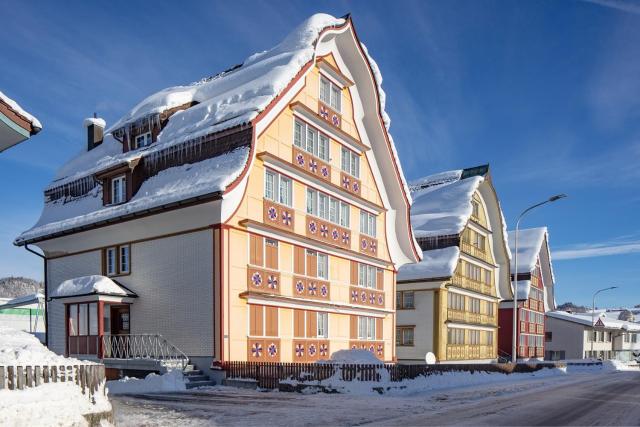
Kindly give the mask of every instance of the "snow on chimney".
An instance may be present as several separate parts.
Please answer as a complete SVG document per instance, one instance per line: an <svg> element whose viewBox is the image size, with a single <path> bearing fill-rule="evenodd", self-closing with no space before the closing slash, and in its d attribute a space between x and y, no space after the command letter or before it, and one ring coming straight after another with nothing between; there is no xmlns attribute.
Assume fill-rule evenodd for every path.
<svg viewBox="0 0 640 427"><path fill-rule="evenodd" d="M87 151L89 151L101 144L103 141L103 135L104 129L106 125L104 119L97 117L95 112L93 117L84 119L83 126L87 128Z"/></svg>

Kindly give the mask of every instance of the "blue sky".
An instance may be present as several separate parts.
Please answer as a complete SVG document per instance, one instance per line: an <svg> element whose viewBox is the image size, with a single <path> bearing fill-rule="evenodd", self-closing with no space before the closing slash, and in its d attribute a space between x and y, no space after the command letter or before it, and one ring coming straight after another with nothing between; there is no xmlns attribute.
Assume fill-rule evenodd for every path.
<svg viewBox="0 0 640 427"><path fill-rule="evenodd" d="M640 3L620 0L394 2L393 9L385 1L325 2L121 2L36 2L0 0L3 30L0 34L0 89L42 120L45 130L31 140L0 155L0 277L11 274L42 278L42 261L10 243L17 234L37 222L43 202L42 192L59 166L85 146L82 120L96 112L110 124L148 94L168 86L195 81L237 64L252 53L270 48L311 13L326 12L339 16L351 11L358 33L381 68L394 137L407 178L411 179L445 170L490 163L494 182L510 227L522 208L556 193L565 192L571 197L532 213L522 224L549 227L557 282L557 300L590 304L592 291L615 283L621 289L600 295L599 305L617 306L640 303L640 118Z"/></svg>

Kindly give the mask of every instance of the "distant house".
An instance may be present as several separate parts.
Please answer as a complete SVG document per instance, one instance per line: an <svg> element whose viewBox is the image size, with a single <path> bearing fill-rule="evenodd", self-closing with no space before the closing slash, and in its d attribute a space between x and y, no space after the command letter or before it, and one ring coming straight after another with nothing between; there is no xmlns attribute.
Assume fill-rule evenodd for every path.
<svg viewBox="0 0 640 427"><path fill-rule="evenodd" d="M146 98L108 129L100 118L87 119L87 150L66 164L45 191L45 206L40 222L17 238L16 245L36 244L47 256L48 346L56 352L111 357L116 350L131 359L131 349L147 346L150 339L167 341L201 368L227 361L308 362L329 358L337 349L364 348L387 362L395 359L395 333L394 288L397 268L421 258L409 222L410 195L388 129L380 73L355 33L352 19L317 14L305 21L272 50L250 56L242 65L190 85L168 88Z"/></svg>
<svg viewBox="0 0 640 427"><path fill-rule="evenodd" d="M517 359L528 359L532 358L541 359L545 356L544 349L544 336L545 332L544 321L546 312L555 310L555 300L554 295L555 281L552 268L547 227L518 230L518 300ZM509 298L500 303L499 320L500 333L499 346L501 354L506 357L512 355L513 307L513 299ZM509 238L510 250L512 254L511 263L512 280L514 279L515 265L515 231L509 231Z"/></svg>
<svg viewBox="0 0 640 427"><path fill-rule="evenodd" d="M423 252L423 259L420 263L403 266L398 273L396 308L397 313L396 342L399 362L412 363L424 361L428 352L434 353L437 362L488 362L498 359L498 302L510 296L509 271L509 258L503 217L498 199L490 177L488 165L478 167L441 173L417 180L410 185L414 202L411 213L412 224L416 238Z"/></svg>
<svg viewBox="0 0 640 427"><path fill-rule="evenodd" d="M0 326L3 326L36 334L40 340L44 340L45 325L44 312L44 296L40 293L36 293L14 298L0 298Z"/></svg>
<svg viewBox="0 0 640 427"><path fill-rule="evenodd" d="M36 118L21 108L19 104L0 91L0 152L1 152L19 143L28 139L33 135L37 134L43 127Z"/></svg>
<svg viewBox="0 0 640 427"><path fill-rule="evenodd" d="M594 314L593 320L590 313L571 313L560 311L546 312L546 325L545 358L549 360L574 359L592 358L629 360L639 351L638 340L640 333L640 324L610 318L601 313Z"/></svg>

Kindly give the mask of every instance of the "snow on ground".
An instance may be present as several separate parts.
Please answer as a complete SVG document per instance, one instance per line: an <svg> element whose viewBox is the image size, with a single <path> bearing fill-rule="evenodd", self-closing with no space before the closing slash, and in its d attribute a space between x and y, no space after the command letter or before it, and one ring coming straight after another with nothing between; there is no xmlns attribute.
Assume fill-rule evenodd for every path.
<svg viewBox="0 0 640 427"><path fill-rule="evenodd" d="M4 326L0 326L0 365L63 365L70 365L80 363L77 359L63 357L56 354L47 349L35 336L26 332L20 331Z"/></svg>
<svg viewBox="0 0 640 427"><path fill-rule="evenodd" d="M145 393L182 391L186 390L185 380L181 371L176 369L168 372L162 375L152 373L148 375L143 379L124 377L126 378L120 380L108 381L106 384L110 395L130 393Z"/></svg>
<svg viewBox="0 0 640 427"><path fill-rule="evenodd" d="M107 277L99 275L90 275L67 280L62 282L50 295L52 297L65 297L69 296L93 294L94 293L120 295L125 296L128 294L124 289Z"/></svg>

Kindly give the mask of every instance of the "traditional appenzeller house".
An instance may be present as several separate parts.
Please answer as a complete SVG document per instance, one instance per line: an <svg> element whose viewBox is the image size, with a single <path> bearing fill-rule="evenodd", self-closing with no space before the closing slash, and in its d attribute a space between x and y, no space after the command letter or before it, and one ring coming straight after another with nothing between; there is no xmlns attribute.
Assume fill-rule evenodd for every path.
<svg viewBox="0 0 640 427"><path fill-rule="evenodd" d="M38 247L45 253L49 347L59 353L93 355L106 361L124 357L136 344L150 340L184 355L200 367L223 361L255 361L308 362L326 358L339 349L364 348L386 361L395 360L395 272L404 264L420 261L420 250L412 235L409 210L411 199L389 131L379 69L356 34L352 19L318 14L307 19L273 49L249 57L243 64L190 85L171 87L149 96L107 129L101 119L87 119L87 151L67 163L45 191L45 207L38 224L18 237L15 244Z"/></svg>

